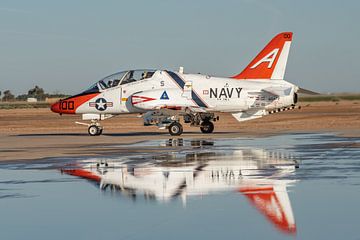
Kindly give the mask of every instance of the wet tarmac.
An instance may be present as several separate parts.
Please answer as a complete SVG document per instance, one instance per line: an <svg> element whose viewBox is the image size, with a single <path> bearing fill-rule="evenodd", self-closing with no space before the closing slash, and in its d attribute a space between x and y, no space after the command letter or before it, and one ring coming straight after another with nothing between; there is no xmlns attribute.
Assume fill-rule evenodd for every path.
<svg viewBox="0 0 360 240"><path fill-rule="evenodd" d="M270 137L205 140L189 139L174 139L143 142L128 146L128 151L116 151L120 146L113 145L111 153L100 157L55 158L35 161L1 163L0 168L0 221L1 239L188 239L286 239L290 238L307 239L353 239L359 239L360 209L360 138L339 137L331 134L286 134Z"/></svg>

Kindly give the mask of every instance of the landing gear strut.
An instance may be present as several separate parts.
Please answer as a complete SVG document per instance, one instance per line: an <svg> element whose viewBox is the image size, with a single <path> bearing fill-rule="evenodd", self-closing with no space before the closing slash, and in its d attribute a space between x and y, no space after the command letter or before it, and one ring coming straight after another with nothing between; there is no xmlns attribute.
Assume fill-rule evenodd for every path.
<svg viewBox="0 0 360 240"><path fill-rule="evenodd" d="M76 124L88 126L88 132L90 136L97 136L102 134L103 130L103 128L97 120L91 120L91 122L90 124L79 122L75 122Z"/></svg>
<svg viewBox="0 0 360 240"><path fill-rule="evenodd" d="M186 123L190 123L190 126L196 127L200 127L201 132L207 134L212 133L214 130L214 124L211 122L219 120L219 117L215 117L215 114L213 113L196 113L194 114L190 113L184 116L184 122Z"/></svg>
<svg viewBox="0 0 360 240"><path fill-rule="evenodd" d="M96 116L94 117L95 114L83 114L82 120L90 120L90 123L79 122L75 122L75 123L80 125L87 126L88 128L88 134L91 136L98 136L102 134L103 130L103 128L100 123L100 120L104 120L112 117L112 115L100 114L97 119Z"/></svg>
<svg viewBox="0 0 360 240"><path fill-rule="evenodd" d="M175 121L171 123L168 128L170 135L175 136L179 136L183 133L183 129L182 125L178 122Z"/></svg>

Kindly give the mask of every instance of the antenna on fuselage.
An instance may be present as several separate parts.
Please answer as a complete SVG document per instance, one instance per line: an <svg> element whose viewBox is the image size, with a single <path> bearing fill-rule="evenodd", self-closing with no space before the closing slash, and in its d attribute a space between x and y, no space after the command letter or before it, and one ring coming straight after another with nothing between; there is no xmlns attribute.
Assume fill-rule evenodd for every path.
<svg viewBox="0 0 360 240"><path fill-rule="evenodd" d="M181 74L184 74L184 67L180 66L179 69L179 71L177 71Z"/></svg>

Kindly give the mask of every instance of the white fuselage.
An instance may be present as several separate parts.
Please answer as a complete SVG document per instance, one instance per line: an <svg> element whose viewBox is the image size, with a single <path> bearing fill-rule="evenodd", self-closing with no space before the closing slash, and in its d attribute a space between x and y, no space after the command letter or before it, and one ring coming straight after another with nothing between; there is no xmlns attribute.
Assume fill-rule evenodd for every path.
<svg viewBox="0 0 360 240"><path fill-rule="evenodd" d="M110 114L133 113L139 113L162 108L173 107L189 109L195 112L238 112L252 110L256 111L261 109L270 110L289 106L294 104L294 94L296 86L283 80L272 80L266 79L248 80L241 80L230 78L225 78L215 77L198 74L183 74L166 71L158 70L149 78L121 85L101 91L95 98L97 99L102 98L111 103L105 110L99 110L90 103L95 101L91 99L77 108L75 113L84 114ZM286 89L283 95L279 94L275 95L271 93L271 90L277 91ZM152 100L144 101L140 101L145 98ZM270 89L270 91L262 91L265 89ZM138 102L136 96L140 97Z"/></svg>

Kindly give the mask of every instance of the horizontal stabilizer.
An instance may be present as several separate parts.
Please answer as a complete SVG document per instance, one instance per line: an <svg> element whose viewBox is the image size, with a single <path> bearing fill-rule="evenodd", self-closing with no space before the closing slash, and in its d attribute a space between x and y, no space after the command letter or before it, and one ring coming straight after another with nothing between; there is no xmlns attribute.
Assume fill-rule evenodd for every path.
<svg viewBox="0 0 360 240"><path fill-rule="evenodd" d="M312 95L318 95L321 93L313 92L313 91L302 88L298 88L300 89L296 92L298 93Z"/></svg>

